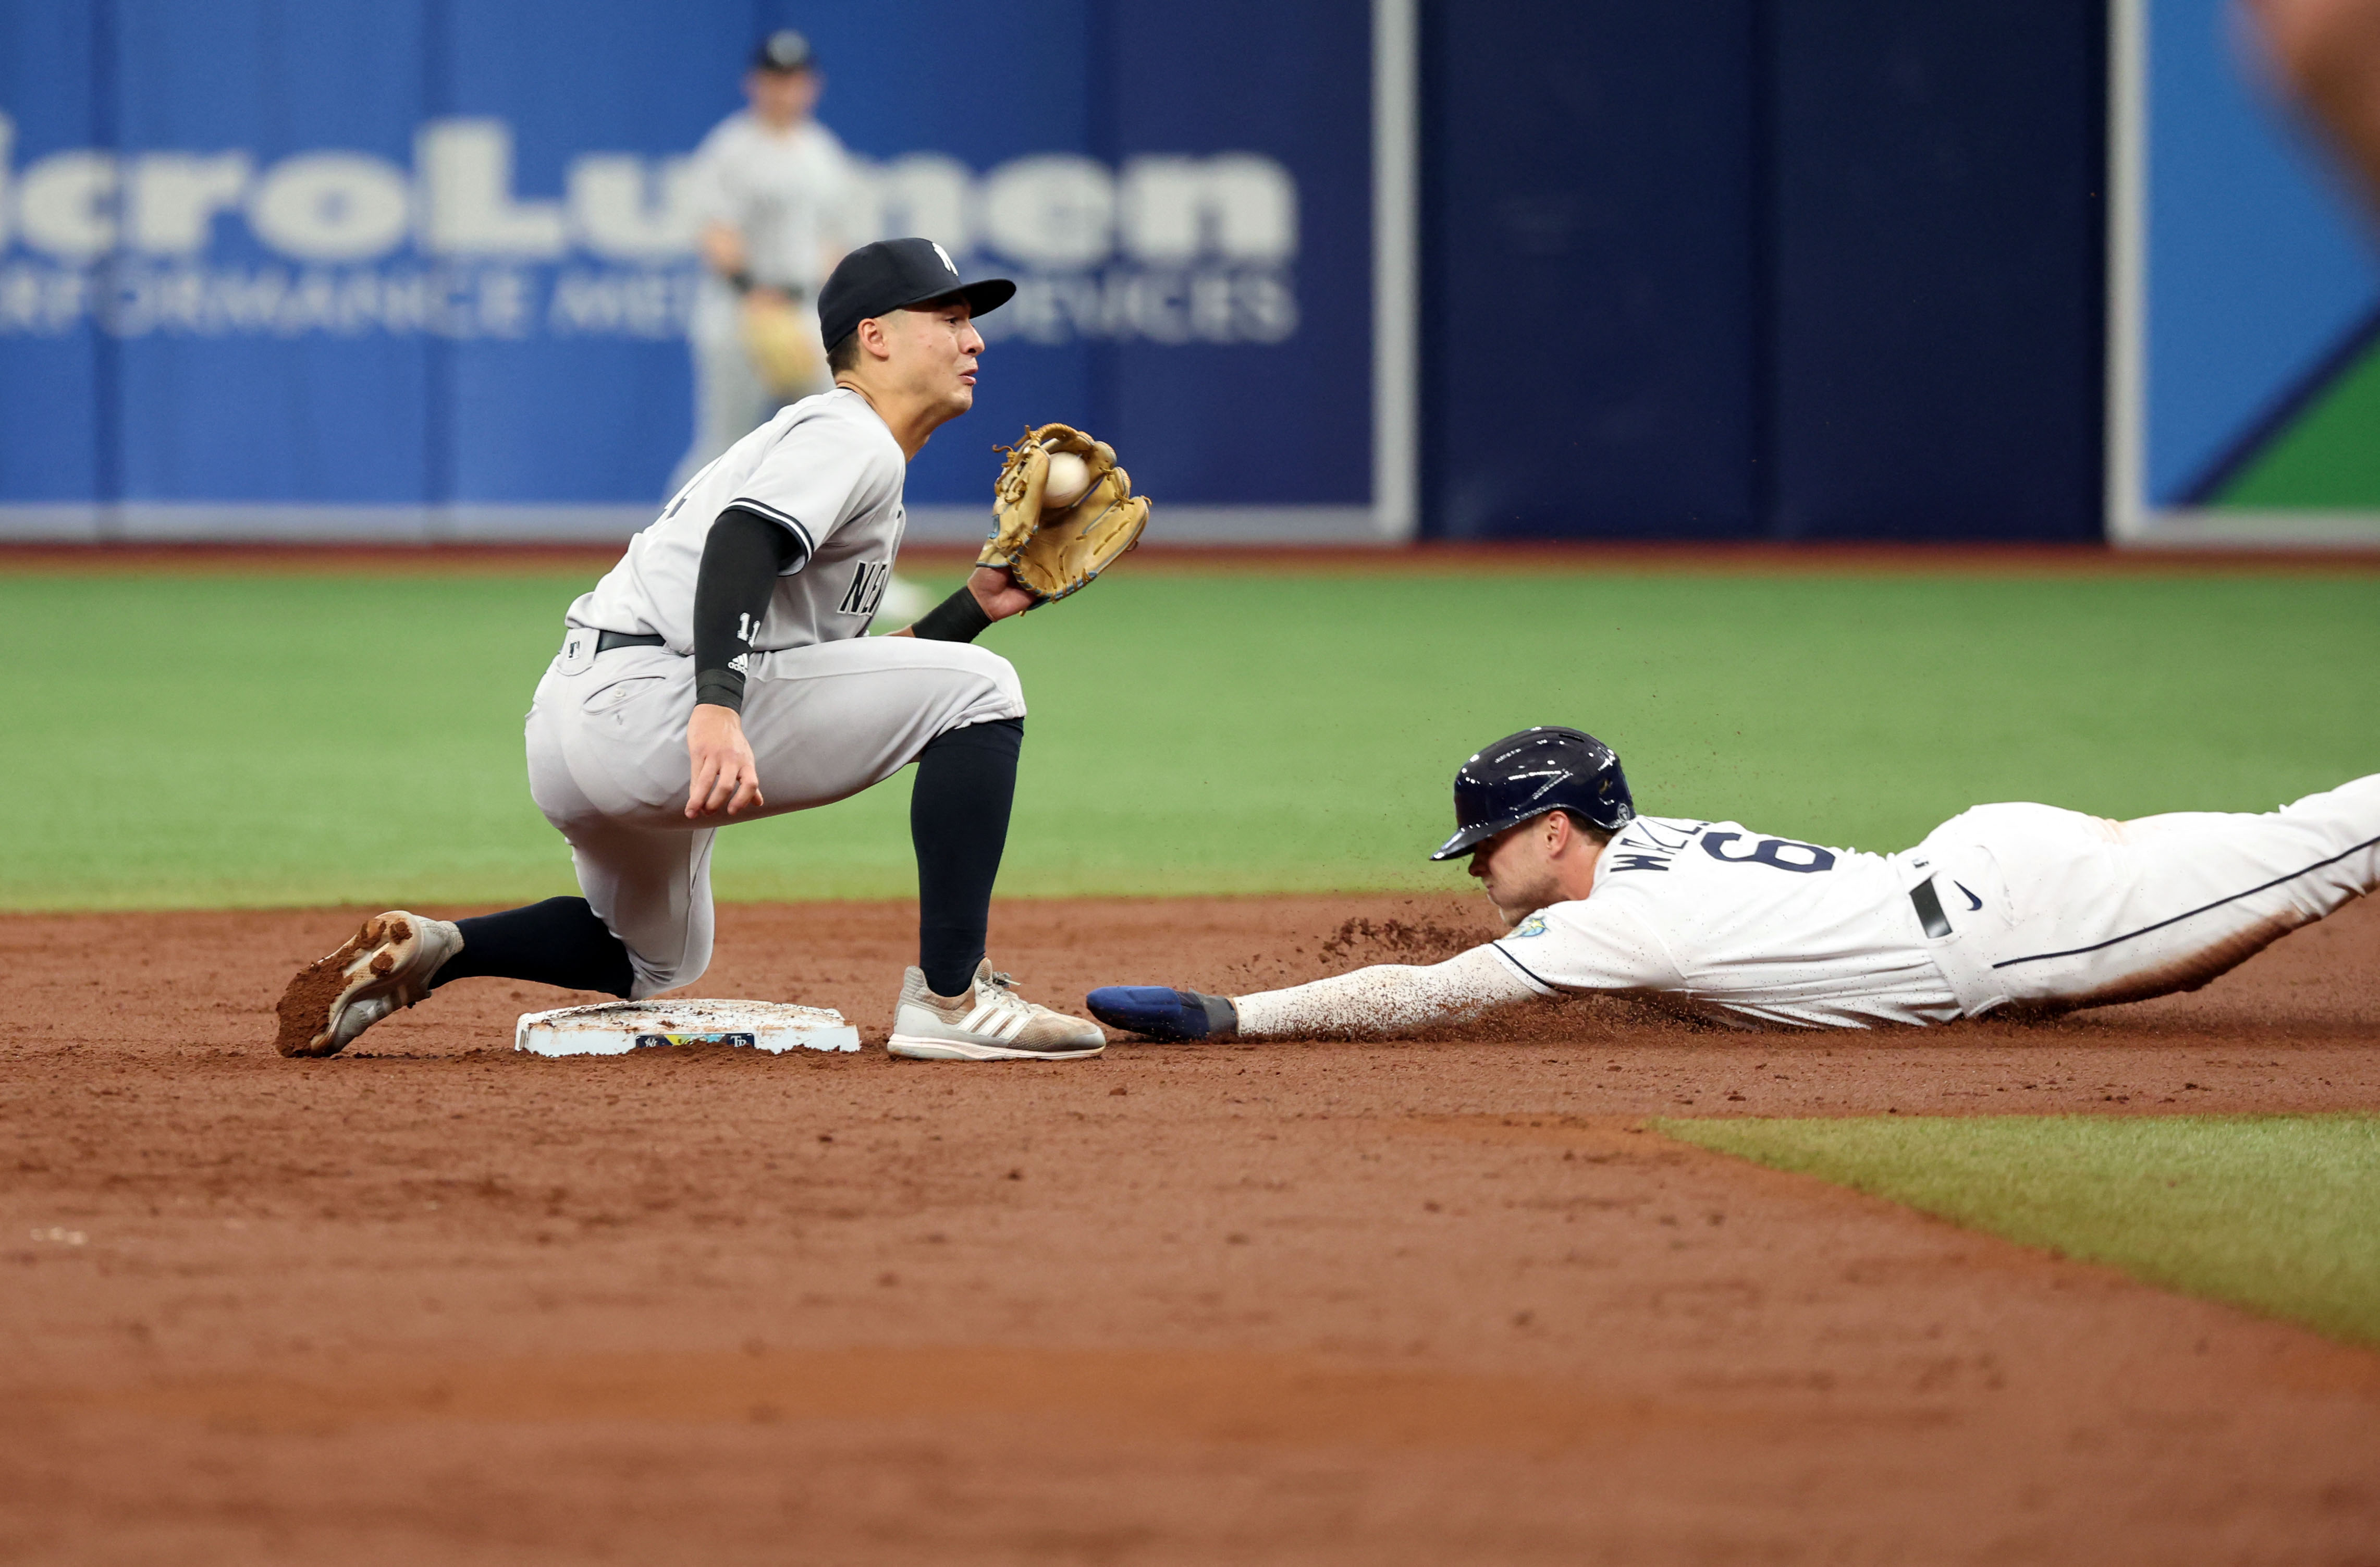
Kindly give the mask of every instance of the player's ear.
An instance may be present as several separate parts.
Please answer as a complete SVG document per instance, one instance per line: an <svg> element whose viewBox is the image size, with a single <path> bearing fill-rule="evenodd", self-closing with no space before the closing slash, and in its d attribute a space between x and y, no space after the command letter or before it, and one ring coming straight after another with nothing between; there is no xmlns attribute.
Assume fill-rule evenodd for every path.
<svg viewBox="0 0 2380 1567"><path fill-rule="evenodd" d="M860 347L869 356L879 359L889 358L892 351L883 319L871 317L862 320L855 329Z"/></svg>

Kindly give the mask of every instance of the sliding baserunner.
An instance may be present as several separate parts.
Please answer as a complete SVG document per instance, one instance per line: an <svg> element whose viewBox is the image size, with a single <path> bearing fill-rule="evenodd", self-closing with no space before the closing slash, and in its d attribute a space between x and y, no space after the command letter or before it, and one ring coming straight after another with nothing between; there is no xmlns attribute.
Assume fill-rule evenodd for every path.
<svg viewBox="0 0 2380 1567"><path fill-rule="evenodd" d="M1762 834L1735 822L1638 816L1618 759L1609 747L1576 729L1540 726L1500 740L1466 760L1454 778L1457 832L1430 857L1466 856L1509 933L1436 966L1378 966L1287 989L1228 997L1160 986L1111 986L1090 993L1090 1011L1111 1026L1165 1039L1382 1035L1459 1022L1496 1008L1573 991L1649 994L1742 1026L1838 1027L1940 1024L2000 1011L2037 1014L2132 1001L2200 987L2275 941L2380 885L2380 774L2260 814L2180 812L2119 822L2035 803L1981 805L1940 825L1914 848L1885 856Z"/></svg>

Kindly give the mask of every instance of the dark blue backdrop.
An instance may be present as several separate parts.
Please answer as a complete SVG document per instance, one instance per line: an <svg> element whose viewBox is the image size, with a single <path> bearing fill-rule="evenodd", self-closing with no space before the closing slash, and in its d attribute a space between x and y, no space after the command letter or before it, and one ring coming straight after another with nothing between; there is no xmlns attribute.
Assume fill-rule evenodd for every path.
<svg viewBox="0 0 2380 1567"><path fill-rule="evenodd" d="M1425 7L1423 525L1440 537L2096 538L2102 530L2105 6L2069 0L1712 0L1688 7L1605 0L1511 0L1499 6Z"/></svg>
<svg viewBox="0 0 2380 1567"><path fill-rule="evenodd" d="M739 103L742 66L762 28L792 22L811 32L828 78L820 115L856 152L880 163L925 152L954 161L978 204L998 168L1034 155L1091 159L1093 193L1125 189L1133 159L1254 154L1294 193L1286 243L1232 243L1212 209L1192 254L1135 253L1124 230L1072 260L953 242L967 273L1021 275L1049 306L1030 339L993 334L977 413L939 438L912 469L911 503L986 504L991 447L1034 419L1084 422L1128 451L1139 486L1175 504L1369 505L1371 483L1370 12L1366 0L1216 0L1186 10L1143 0L1015 0L992 19L963 0L872 0L867 6L755 6L750 0L508 0L501 6L417 0L328 6L290 0L0 0L1 192L15 218L0 235L0 502L374 506L651 504L689 436L688 367L679 325L691 269L684 253L622 257L587 240L570 181L589 155L634 154L650 180ZM461 120L510 138L510 210L570 215L567 245L477 253L437 245L421 226L436 204L417 136ZM177 209L136 179L188 183L192 161L229 159L223 211L180 242L157 237ZM276 179L304 225L334 236L312 250L273 241L265 188ZM350 256L336 251L383 197L396 227ZM290 183L324 155L339 163L335 190ZM76 182L112 157L115 188Z"/></svg>
<svg viewBox="0 0 2380 1567"><path fill-rule="evenodd" d="M249 194L298 154L339 153L350 177L410 189L424 127L477 118L510 136L512 198L557 209L587 155L631 153L655 171L735 105L738 62L760 27L791 19L813 32L828 71L822 118L880 164L923 152L955 161L979 204L994 173L1037 154L1085 156L1119 182L1135 157L1258 153L1294 188L1290 250L1151 260L1117 242L1089 260L1032 260L980 243L962 265L1025 274L1041 306L1030 332L994 342L978 413L927 450L911 482L917 504L978 504L989 446L1031 417L1087 421L1129 452L1142 488L1179 504L1365 506L1371 496L1370 6L1362 0L1024 0L993 12L949 0L795 9L745 0L522 0L322 7L284 0L0 0L0 111L14 123L0 256L0 504L646 504L687 436L682 260L589 250L525 259L431 253L412 233L361 260L309 259L264 244L238 201L176 253L170 237L75 251L123 203L92 196L69 155L246 155ZM2064 0L1708 0L1693 7L1546 0L1423 3L1423 529L1440 536L2093 538L2100 529L2105 7Z"/></svg>

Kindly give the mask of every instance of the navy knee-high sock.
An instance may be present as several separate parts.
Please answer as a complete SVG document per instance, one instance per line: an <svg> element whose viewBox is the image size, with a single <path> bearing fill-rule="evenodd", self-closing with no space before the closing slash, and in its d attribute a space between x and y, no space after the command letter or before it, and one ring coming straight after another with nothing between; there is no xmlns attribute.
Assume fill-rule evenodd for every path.
<svg viewBox="0 0 2380 1567"><path fill-rule="evenodd" d="M1023 736L1022 720L1002 720L945 732L928 744L919 755L912 796L911 826L918 869L920 964L928 987L939 995L953 996L965 992L985 953L990 901L1004 848Z"/></svg>
<svg viewBox="0 0 2380 1567"><path fill-rule="evenodd" d="M456 979L476 977L505 978L629 997L635 975L625 944L604 926L583 897L556 897L530 905L456 921L464 941L463 949L440 968L431 982L433 989Z"/></svg>

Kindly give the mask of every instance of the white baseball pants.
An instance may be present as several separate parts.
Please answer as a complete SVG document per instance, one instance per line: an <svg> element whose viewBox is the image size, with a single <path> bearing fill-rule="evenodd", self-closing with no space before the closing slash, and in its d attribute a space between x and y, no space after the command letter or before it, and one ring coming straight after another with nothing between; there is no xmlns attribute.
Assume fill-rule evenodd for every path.
<svg viewBox="0 0 2380 1567"><path fill-rule="evenodd" d="M629 949L638 1000L694 981L708 967L714 933L709 864L716 825L697 825L684 816L691 780L686 741L695 673L692 659L652 647L615 649L569 674L557 661L540 682L525 726L532 797L570 844L579 884L595 913ZM907 764L935 737L955 728L1026 715L1020 682L1006 659L973 645L904 638L863 638L758 655L747 675L742 724L756 757L765 808L747 820L829 804L877 784Z"/></svg>
<svg viewBox="0 0 2380 1567"><path fill-rule="evenodd" d="M2380 776L2374 774L2263 814L2177 812L2119 823L2047 806L2011 804L1979 806L1943 824L1905 858L1927 863L1952 935L1929 946L1968 1016L2002 1007L2051 1012L2131 1001L2199 988L2296 928L2321 918L2380 885Z"/></svg>

